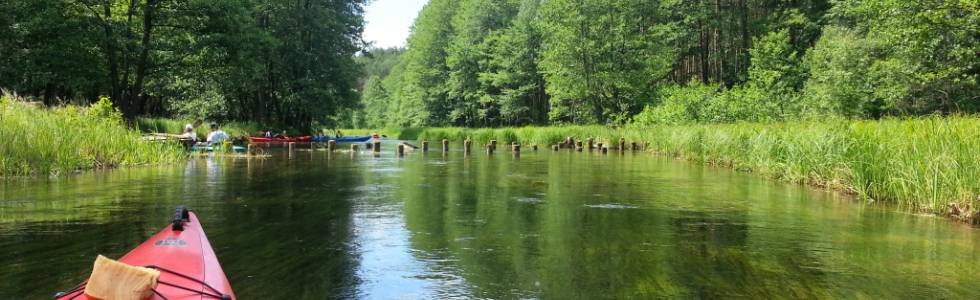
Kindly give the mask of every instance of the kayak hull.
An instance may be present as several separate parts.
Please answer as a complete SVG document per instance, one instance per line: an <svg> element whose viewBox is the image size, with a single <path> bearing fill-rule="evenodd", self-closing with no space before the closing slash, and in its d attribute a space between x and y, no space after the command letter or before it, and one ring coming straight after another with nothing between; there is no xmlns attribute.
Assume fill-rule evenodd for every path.
<svg viewBox="0 0 980 300"><path fill-rule="evenodd" d="M297 136L299 137L279 138L255 137L249 137L249 141L252 143L288 143L292 142L301 143L308 143L312 141L313 137L311 136Z"/></svg>
<svg viewBox="0 0 980 300"><path fill-rule="evenodd" d="M314 139L315 142L326 143L333 139L337 143L355 143L366 142L372 138L369 136L352 136L350 137L335 138L325 137L319 140L315 138Z"/></svg>
<svg viewBox="0 0 980 300"><path fill-rule="evenodd" d="M168 270L201 281L197 282L169 272L161 272L158 285L155 291L169 299L191 300L212 299L199 293L164 284L164 282L199 291L203 291L214 294L224 294L236 299L230 284L225 275L197 217L193 212L189 212L189 220L184 223L183 230L175 230L168 226L118 260L132 266L155 266L162 270ZM67 294L55 299L89 299L81 290L76 292ZM155 295L149 299L163 299L159 295Z"/></svg>

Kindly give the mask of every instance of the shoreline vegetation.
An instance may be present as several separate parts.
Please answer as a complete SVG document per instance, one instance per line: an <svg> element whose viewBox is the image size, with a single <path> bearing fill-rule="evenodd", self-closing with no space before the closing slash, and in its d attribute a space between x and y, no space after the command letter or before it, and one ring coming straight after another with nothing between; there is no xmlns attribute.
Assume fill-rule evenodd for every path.
<svg viewBox="0 0 980 300"><path fill-rule="evenodd" d="M918 211L933 213L976 224L980 219L980 119L973 116L952 116L873 120L855 120L837 119L792 122L670 125L632 125L621 127L594 125L492 128L437 127L389 129L339 129L348 135L384 134L393 139L440 141L444 139L457 143L469 138L478 146L495 139L499 143L537 144L545 149L570 137L579 140L594 138L595 142L616 147L620 138L643 145L643 150L659 155L748 172L787 182L800 183L847 192L871 201L893 203ZM88 107L70 106L41 108L8 96L0 99L0 132L5 142L0 144L0 177L37 176L54 176L87 170L178 162L190 156L176 143L145 142L141 138L141 132L179 132L186 121L158 118L141 118L127 125L108 99L104 98ZM222 128L234 136L245 136L262 128L254 122L222 123Z"/></svg>
<svg viewBox="0 0 980 300"><path fill-rule="evenodd" d="M496 140L500 143L537 144L545 149L570 137L580 140L595 138L596 142L615 147L621 137L628 142L649 143L645 150L659 155L748 172L787 182L799 183L846 192L870 201L892 203L918 211L932 213L975 224L980 220L980 118L965 116L879 120L839 120L780 123L745 123L702 125L671 125L613 128L604 126L566 126L477 129L448 127L365 130L347 129L348 134L362 134L376 131L398 139L460 142L469 137L477 146Z"/></svg>
<svg viewBox="0 0 980 300"><path fill-rule="evenodd" d="M142 141L140 132L127 128L120 113L112 105L108 98L104 98L87 107L69 105L49 108L39 107L4 95L0 100L0 151L0 177L55 176L93 169L109 169L119 167L158 164L181 161L188 157L181 146L175 143L152 143Z"/></svg>

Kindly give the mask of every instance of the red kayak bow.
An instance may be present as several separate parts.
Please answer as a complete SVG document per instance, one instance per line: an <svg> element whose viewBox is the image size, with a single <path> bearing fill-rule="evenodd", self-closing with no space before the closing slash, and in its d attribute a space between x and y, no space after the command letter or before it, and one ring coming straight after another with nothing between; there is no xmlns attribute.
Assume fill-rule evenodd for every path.
<svg viewBox="0 0 980 300"><path fill-rule="evenodd" d="M183 207L178 207L173 223L122 257L118 261L134 266L140 266L160 270L160 275L154 296L149 299L162 299L173 300L236 299L228 281L196 215ZM85 283L70 291L58 294L55 299L91 299L84 294Z"/></svg>

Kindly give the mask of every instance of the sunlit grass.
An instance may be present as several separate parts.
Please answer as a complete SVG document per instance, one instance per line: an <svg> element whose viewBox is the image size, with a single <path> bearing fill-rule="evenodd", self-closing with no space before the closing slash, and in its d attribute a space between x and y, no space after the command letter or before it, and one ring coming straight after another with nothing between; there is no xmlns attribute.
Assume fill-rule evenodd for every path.
<svg viewBox="0 0 980 300"><path fill-rule="evenodd" d="M435 141L445 139L458 142L468 138L478 145L494 140L503 143L537 144L543 146L559 143L569 136L579 140L590 139L615 147L621 137L629 143L649 144L648 152L751 172L787 181L827 187L854 193L865 199L898 203L917 210L952 214L961 218L977 220L980 191L980 118L959 116L871 121L833 120L814 122L764 124L744 123L734 124L614 128L602 126L567 126L482 129L458 128L435 128L379 130L373 132L398 132L391 138Z"/></svg>
<svg viewBox="0 0 980 300"><path fill-rule="evenodd" d="M46 109L32 106L3 96L0 101L0 177L47 175L57 175L81 170L162 163L179 161L186 157L180 146L172 143L155 143L142 141L139 132L127 129L120 119L103 115L99 109L71 106Z"/></svg>

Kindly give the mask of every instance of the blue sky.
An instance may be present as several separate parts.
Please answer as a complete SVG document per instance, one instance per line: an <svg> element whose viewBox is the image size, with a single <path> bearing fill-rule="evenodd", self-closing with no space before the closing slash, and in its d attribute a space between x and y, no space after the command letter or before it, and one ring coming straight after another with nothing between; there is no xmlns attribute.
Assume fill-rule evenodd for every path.
<svg viewBox="0 0 980 300"><path fill-rule="evenodd" d="M363 34L364 41L373 42L374 47L384 48L398 46L404 46L412 25L419 12L428 0L373 0L366 8L365 19L367 24Z"/></svg>

